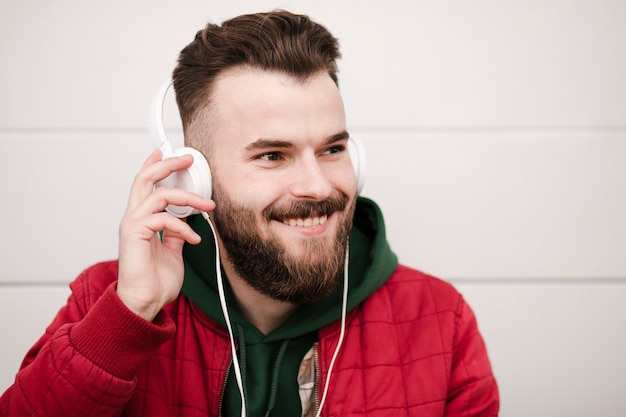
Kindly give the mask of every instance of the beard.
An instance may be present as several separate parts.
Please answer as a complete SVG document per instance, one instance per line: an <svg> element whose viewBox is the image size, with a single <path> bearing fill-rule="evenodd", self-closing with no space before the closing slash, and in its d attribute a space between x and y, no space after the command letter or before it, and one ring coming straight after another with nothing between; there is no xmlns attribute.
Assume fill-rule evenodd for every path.
<svg viewBox="0 0 626 417"><path fill-rule="evenodd" d="M348 207L349 198L344 194L338 192L327 199L319 202L299 200L287 205L272 204L264 209L261 214L261 222L269 226L272 221L280 221L286 218L301 218L334 214L340 216L336 234L332 236L306 238L296 244L302 246L296 251L294 247L283 244L277 236L263 237L254 211L232 200L214 178L214 187L213 198L216 203L213 217L228 260L243 280L256 291L273 299L298 305L314 303L325 299L333 292L341 278L346 260L346 249L348 236L350 232L356 203L355 197Z"/></svg>

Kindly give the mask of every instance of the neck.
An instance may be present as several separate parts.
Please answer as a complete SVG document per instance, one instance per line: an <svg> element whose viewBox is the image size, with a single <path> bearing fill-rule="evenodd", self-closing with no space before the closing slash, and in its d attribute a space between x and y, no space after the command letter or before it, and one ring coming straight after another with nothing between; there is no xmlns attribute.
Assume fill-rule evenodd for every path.
<svg viewBox="0 0 626 417"><path fill-rule="evenodd" d="M231 264L227 261L223 259L223 266L232 289L241 314L258 329L264 334L268 334L285 322L290 315L296 310L297 306L291 303L276 300L258 292L248 285L235 271Z"/></svg>

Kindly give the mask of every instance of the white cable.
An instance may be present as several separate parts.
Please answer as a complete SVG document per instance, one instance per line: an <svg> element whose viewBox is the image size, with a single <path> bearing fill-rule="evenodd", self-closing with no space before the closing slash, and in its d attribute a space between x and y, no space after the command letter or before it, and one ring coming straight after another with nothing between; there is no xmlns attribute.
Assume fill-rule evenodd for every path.
<svg viewBox="0 0 626 417"><path fill-rule="evenodd" d="M241 397L241 417L246 417L247 414L246 409L243 384L240 367L236 349L234 337L226 302L221 271L221 264L217 236L213 225L207 212L200 212L209 225L213 233L215 243L216 257L216 270L218 290L221 308L225 319L230 338L234 369L237 384Z"/></svg>
<svg viewBox="0 0 626 417"><path fill-rule="evenodd" d="M316 415L316 417L320 417L328 392L332 370L339 352L342 345L345 334L346 322L348 286L348 275L349 253L349 241L346 247L346 255L344 267L343 293L342 300L341 327L339 339L337 345L330 362L324 388L323 393Z"/></svg>

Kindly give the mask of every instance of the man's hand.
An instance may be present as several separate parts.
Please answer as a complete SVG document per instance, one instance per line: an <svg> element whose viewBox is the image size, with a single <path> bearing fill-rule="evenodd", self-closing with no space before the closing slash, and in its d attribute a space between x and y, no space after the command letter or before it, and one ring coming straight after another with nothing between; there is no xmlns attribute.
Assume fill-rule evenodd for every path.
<svg viewBox="0 0 626 417"><path fill-rule="evenodd" d="M181 190L161 187L154 190L155 183L167 177L170 173L186 169L192 164L193 158L189 155L171 158L161 161L161 151L155 150L146 161L136 176L132 185L127 208L120 224L119 235L119 271L117 289L117 294L129 309L147 320L152 321L159 311L178 296L183 282L184 269L182 250L185 241L191 244L198 244L201 239L183 219L179 219L164 211L165 207L169 204L192 207L200 211L211 211L216 206L213 202L193 193ZM162 231L162 241L157 233Z"/></svg>

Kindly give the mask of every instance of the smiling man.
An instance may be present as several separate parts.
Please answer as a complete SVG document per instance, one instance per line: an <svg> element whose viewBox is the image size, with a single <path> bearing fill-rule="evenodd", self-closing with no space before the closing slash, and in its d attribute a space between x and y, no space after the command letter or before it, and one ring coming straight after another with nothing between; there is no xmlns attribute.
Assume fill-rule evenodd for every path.
<svg viewBox="0 0 626 417"><path fill-rule="evenodd" d="M0 399L1 416L336 416L350 417L417 416L496 416L499 410L498 390L472 310L450 284L399 264L386 239L382 213L374 202L358 195L361 179L349 151L353 140L348 131L337 76L338 42L324 27L303 16L282 11L239 16L220 25L208 24L181 53L172 77L187 144L200 154L166 157L156 149L137 173L120 227L120 259L89 267L71 285L73 294L25 359L14 383ZM212 171L212 196L203 196L186 189L168 187L163 181L193 168ZM171 205L195 208L200 214L181 219L164 209Z"/></svg>
<svg viewBox="0 0 626 417"><path fill-rule="evenodd" d="M217 105L205 116L214 122L214 128L207 140L211 143L207 150L214 179L215 223L227 260L224 267L239 297L265 295L268 303L275 303L279 317L296 306L322 300L335 288L343 266L356 198L356 180L347 149L348 137L343 106L337 85L323 69L311 68L310 77L302 81L282 72L261 70L246 64L224 71L215 80L213 100ZM250 314L248 319L266 333L281 324L279 318Z"/></svg>

